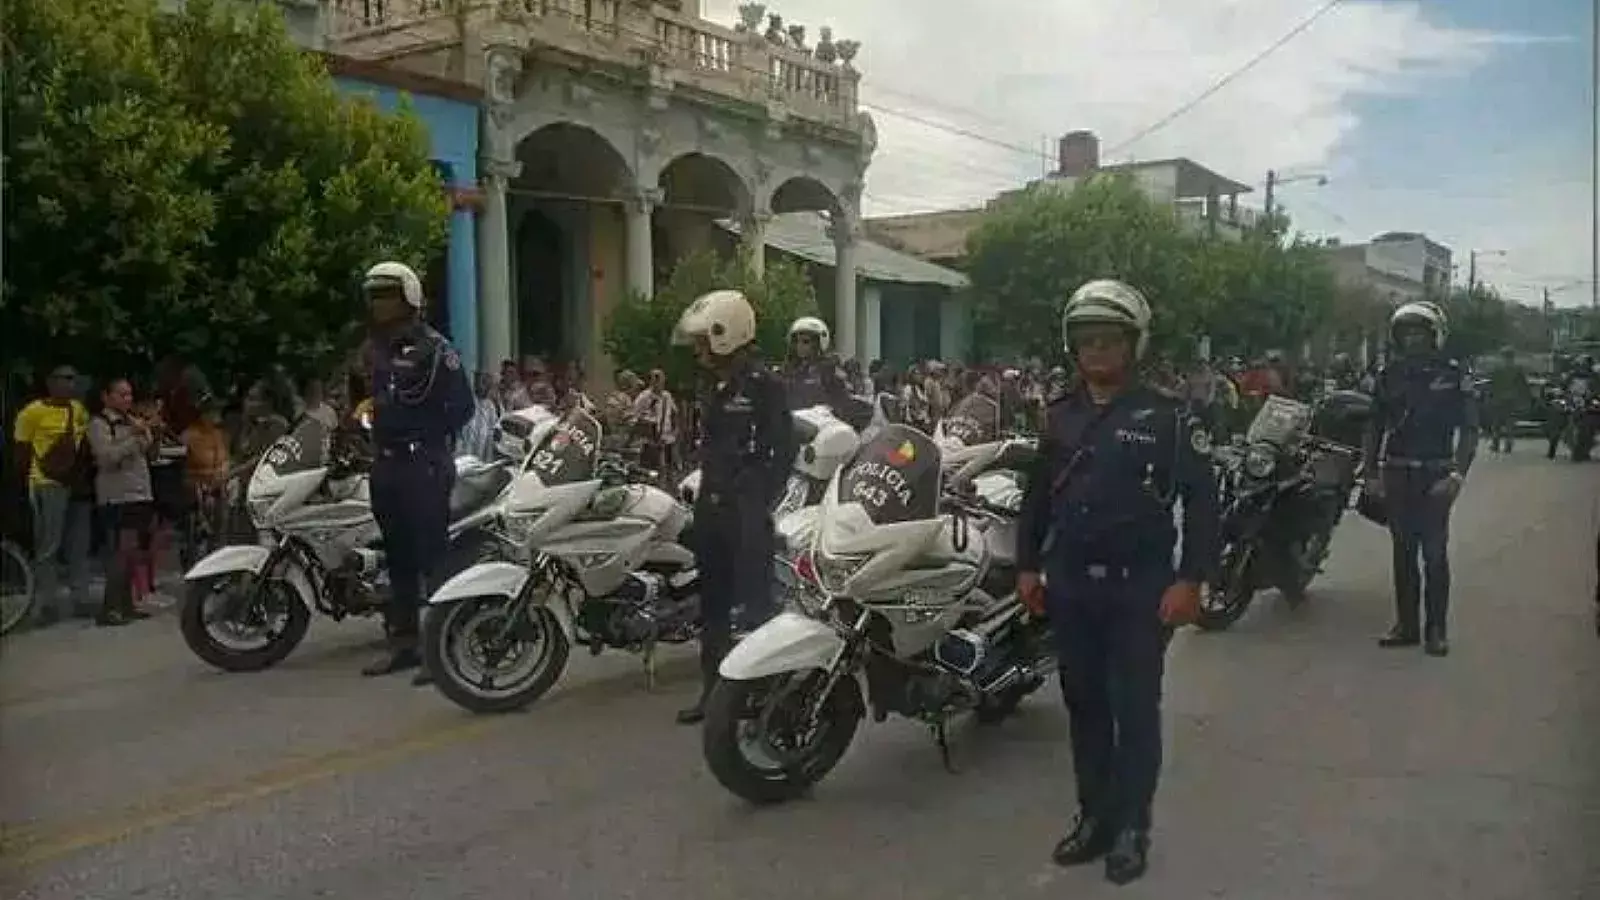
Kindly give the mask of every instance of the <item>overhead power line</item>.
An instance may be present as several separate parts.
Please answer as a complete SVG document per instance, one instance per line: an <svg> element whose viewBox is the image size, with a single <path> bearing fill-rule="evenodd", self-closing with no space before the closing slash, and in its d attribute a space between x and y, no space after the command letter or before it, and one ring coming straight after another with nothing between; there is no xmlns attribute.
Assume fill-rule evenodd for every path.
<svg viewBox="0 0 1600 900"><path fill-rule="evenodd" d="M1306 31L1320 19L1340 4L1344 0L1328 0L1292 29L1241 66L1227 73L1202 92L1145 128L1140 130L1105 154L1107 158L1115 157L1122 151L1166 126L1186 114L1248 72Z"/></svg>

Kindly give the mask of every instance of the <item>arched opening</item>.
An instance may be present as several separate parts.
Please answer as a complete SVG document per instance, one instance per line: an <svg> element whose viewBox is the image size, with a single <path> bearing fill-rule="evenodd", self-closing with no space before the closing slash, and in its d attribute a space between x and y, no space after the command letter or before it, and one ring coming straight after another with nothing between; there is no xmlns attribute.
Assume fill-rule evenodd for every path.
<svg viewBox="0 0 1600 900"><path fill-rule="evenodd" d="M830 214L838 208L838 201L834 193L829 188L813 178L801 176L784 181L774 192L770 204L771 211L775 214L809 211L826 213Z"/></svg>
<svg viewBox="0 0 1600 900"><path fill-rule="evenodd" d="M623 157L608 140L584 126L559 122L534 131L517 148L522 171L509 188L513 245L513 347L519 363L536 356L551 362L579 361L588 372L597 369L601 324L622 282L622 210L618 199L633 177Z"/></svg>
<svg viewBox="0 0 1600 900"><path fill-rule="evenodd" d="M733 252L733 238L716 226L718 220L734 218L750 207L751 199L749 188L737 172L725 162L710 155L693 153L675 158L662 171L657 184L662 191L662 205L654 214L652 224L653 255L657 282L664 281L680 258L710 249L723 254Z"/></svg>

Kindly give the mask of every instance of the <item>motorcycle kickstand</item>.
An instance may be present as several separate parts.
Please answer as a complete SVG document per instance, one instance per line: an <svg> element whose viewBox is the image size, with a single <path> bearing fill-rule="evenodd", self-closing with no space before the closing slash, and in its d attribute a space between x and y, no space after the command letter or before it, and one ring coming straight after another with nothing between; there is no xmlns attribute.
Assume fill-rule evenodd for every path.
<svg viewBox="0 0 1600 900"><path fill-rule="evenodd" d="M948 735L948 717L942 717L930 726L933 732L936 744L940 752L942 765L947 773L953 775L960 774L960 769L955 763Z"/></svg>

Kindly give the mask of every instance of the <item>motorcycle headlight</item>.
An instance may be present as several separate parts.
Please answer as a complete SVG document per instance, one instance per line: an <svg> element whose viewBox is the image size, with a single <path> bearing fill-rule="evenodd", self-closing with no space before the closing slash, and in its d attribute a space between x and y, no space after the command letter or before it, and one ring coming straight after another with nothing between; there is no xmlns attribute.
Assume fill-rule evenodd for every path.
<svg viewBox="0 0 1600 900"><path fill-rule="evenodd" d="M501 516L501 529L504 537L509 543L522 550L531 549L532 537L535 526L545 513L543 509L507 514Z"/></svg>
<svg viewBox="0 0 1600 900"><path fill-rule="evenodd" d="M1272 475L1277 463L1277 454L1273 449L1259 445L1250 447L1244 458L1244 470L1248 476L1258 479L1264 479Z"/></svg>
<svg viewBox="0 0 1600 900"><path fill-rule="evenodd" d="M270 511L279 498L275 497L258 497L248 498L247 505L248 512L255 527L259 529L264 528L267 524Z"/></svg>
<svg viewBox="0 0 1600 900"><path fill-rule="evenodd" d="M801 478L791 478L787 483L784 495L780 500L774 512L774 519L783 517L804 507L808 491L807 485Z"/></svg>
<svg viewBox="0 0 1600 900"><path fill-rule="evenodd" d="M833 556L819 552L812 554L818 581L825 588L831 591L838 591L852 577L863 568L870 559L870 555L850 556Z"/></svg>

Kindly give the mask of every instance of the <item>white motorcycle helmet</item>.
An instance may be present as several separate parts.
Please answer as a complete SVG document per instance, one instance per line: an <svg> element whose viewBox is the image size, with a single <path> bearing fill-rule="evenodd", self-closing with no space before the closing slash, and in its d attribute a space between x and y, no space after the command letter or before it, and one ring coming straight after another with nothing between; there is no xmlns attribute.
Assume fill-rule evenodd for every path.
<svg viewBox="0 0 1600 900"><path fill-rule="evenodd" d="M1118 280L1103 279L1088 282L1075 291L1064 307L1062 315L1062 337L1066 351L1071 352L1070 332L1077 325L1100 323L1121 325L1134 331L1137 335L1134 350L1135 359L1143 358L1148 345L1152 315L1148 302L1138 290Z"/></svg>
<svg viewBox="0 0 1600 900"><path fill-rule="evenodd" d="M674 329L672 339L674 345L687 346L693 344L696 338L705 338L712 354L726 356L751 343L755 337L756 326L754 310L744 294L737 290L718 290L700 296L684 311Z"/></svg>
<svg viewBox="0 0 1600 900"><path fill-rule="evenodd" d="M424 305L423 289L419 276L410 266L396 261L385 261L372 266L366 273L363 280L363 291L369 293L375 290L399 287L406 303L414 309L421 310Z"/></svg>
<svg viewBox="0 0 1600 900"><path fill-rule="evenodd" d="M831 334L827 324L817 317L805 316L796 319L791 325L788 331L788 340L792 342L793 338L799 334L810 334L816 337L818 345L818 353L827 353L831 346Z"/></svg>
<svg viewBox="0 0 1600 900"><path fill-rule="evenodd" d="M1435 303L1422 301L1403 304L1392 314L1389 325L1391 341L1396 330L1403 325L1422 325L1428 328L1432 335L1433 349L1437 350L1442 347L1448 334L1448 320L1442 309Z"/></svg>

